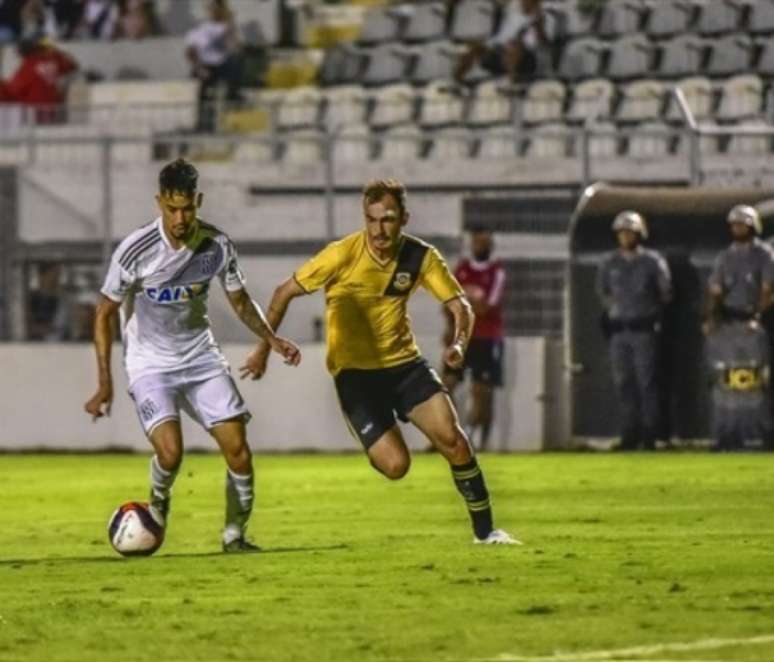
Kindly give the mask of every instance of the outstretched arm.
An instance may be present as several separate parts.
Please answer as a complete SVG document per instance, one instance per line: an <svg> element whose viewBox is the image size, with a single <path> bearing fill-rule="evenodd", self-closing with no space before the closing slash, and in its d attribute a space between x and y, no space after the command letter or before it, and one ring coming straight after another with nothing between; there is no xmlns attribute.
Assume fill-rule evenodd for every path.
<svg viewBox="0 0 774 662"><path fill-rule="evenodd" d="M96 352L98 369L98 387L96 393L84 404L85 411L91 415L95 421L104 415L110 415L113 397L111 358L112 341L117 327L117 314L121 304L107 297L102 295L96 309L94 327L94 343Z"/></svg>
<svg viewBox="0 0 774 662"><path fill-rule="evenodd" d="M306 294L305 290L299 285L295 278L291 277L278 286L275 290L268 308L267 317L263 322L276 331L283 320L290 302L294 298ZM256 348L250 354L245 363L240 369L240 377L244 378L249 375L254 379L260 379L265 372L271 347L268 339L262 336Z"/></svg>
<svg viewBox="0 0 774 662"><path fill-rule="evenodd" d="M453 319L454 329L452 342L444 351L444 361L450 368L457 369L462 367L466 350L474 327L475 317L472 307L465 297L457 297L445 303L446 310L450 313Z"/></svg>
<svg viewBox="0 0 774 662"><path fill-rule="evenodd" d="M301 357L299 348L294 343L275 334L272 327L267 321L259 305L253 301L245 289L241 289L234 291L228 291L227 296L234 310L241 321L267 345L267 351L273 350L282 355L288 365L298 365Z"/></svg>

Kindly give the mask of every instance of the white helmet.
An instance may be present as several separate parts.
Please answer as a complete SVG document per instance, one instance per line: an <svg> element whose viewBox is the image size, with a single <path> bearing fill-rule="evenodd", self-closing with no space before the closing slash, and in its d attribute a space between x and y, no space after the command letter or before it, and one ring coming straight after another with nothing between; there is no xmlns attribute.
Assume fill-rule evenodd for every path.
<svg viewBox="0 0 774 662"><path fill-rule="evenodd" d="M741 223L753 229L756 234L760 235L762 232L762 224L760 215L756 208L748 205L741 204L731 208L726 221L730 224L735 223Z"/></svg>
<svg viewBox="0 0 774 662"><path fill-rule="evenodd" d="M648 231L646 222L642 215L635 211L631 210L627 210L619 213L615 218L612 225L612 231L617 232L623 230L630 230L640 235L642 239L648 239Z"/></svg>

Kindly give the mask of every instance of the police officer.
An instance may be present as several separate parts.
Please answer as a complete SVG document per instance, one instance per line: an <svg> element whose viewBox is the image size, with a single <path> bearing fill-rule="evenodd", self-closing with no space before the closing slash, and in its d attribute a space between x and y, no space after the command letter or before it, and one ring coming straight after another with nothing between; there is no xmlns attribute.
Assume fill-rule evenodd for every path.
<svg viewBox="0 0 774 662"><path fill-rule="evenodd" d="M645 248L640 244L649 236L645 220L637 211L622 211L615 217L612 227L618 241L618 250L613 252L602 262L597 275L597 291L605 310L603 327L608 337L613 381L618 395L622 424L620 450L654 449L660 422L660 398L658 376L659 333L664 306L672 300L671 275L666 261L660 253Z"/></svg>
<svg viewBox="0 0 774 662"><path fill-rule="evenodd" d="M769 391L769 350L765 332L759 323L761 314L769 307L774 283L774 253L771 247L758 238L762 230L760 215L755 208L747 205L736 205L729 213L727 219L732 237L732 244L717 256L710 279L707 317L703 328L707 336L706 351L712 382L713 421L712 432L718 450L731 450L742 447L750 439L761 438L766 445L771 445L772 431Z"/></svg>

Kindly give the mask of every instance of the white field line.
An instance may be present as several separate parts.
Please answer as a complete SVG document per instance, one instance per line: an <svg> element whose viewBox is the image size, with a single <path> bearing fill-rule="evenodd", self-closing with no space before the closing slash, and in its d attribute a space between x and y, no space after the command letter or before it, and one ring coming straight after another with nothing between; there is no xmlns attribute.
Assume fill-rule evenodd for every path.
<svg viewBox="0 0 774 662"><path fill-rule="evenodd" d="M747 638L717 638L697 640L692 642L681 642L657 644L615 649L568 653L558 652L552 655L544 656L526 656L514 654L504 653L492 658L475 658L475 662L578 662L603 660L616 661L621 661L633 658L641 658L645 656L663 655L664 653L687 652L718 649L733 646L750 646L774 643L774 635L763 635Z"/></svg>

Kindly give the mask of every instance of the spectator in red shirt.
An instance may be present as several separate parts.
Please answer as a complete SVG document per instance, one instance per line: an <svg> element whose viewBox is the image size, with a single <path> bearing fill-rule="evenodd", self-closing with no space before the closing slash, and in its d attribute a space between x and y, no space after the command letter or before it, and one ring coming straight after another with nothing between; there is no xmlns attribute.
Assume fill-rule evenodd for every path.
<svg viewBox="0 0 774 662"><path fill-rule="evenodd" d="M17 104L36 107L36 123L52 123L62 116L60 106L65 102L67 86L72 75L79 67L74 59L45 40L36 37L22 40L19 44L19 53L22 59L20 66L11 79L7 81L0 81L0 102Z"/></svg>
<svg viewBox="0 0 774 662"><path fill-rule="evenodd" d="M455 271L455 275L466 293L477 317L462 369L456 370L443 367L443 382L451 395L464 379L465 372L470 371L472 379L470 402L465 422L469 438L474 442L476 429L479 431L477 447L481 450L486 450L493 420L493 389L502 385L503 339L504 332L502 304L505 285L505 271L500 261L491 257L494 246L492 233L482 228L476 228L471 231L471 256L460 261Z"/></svg>

